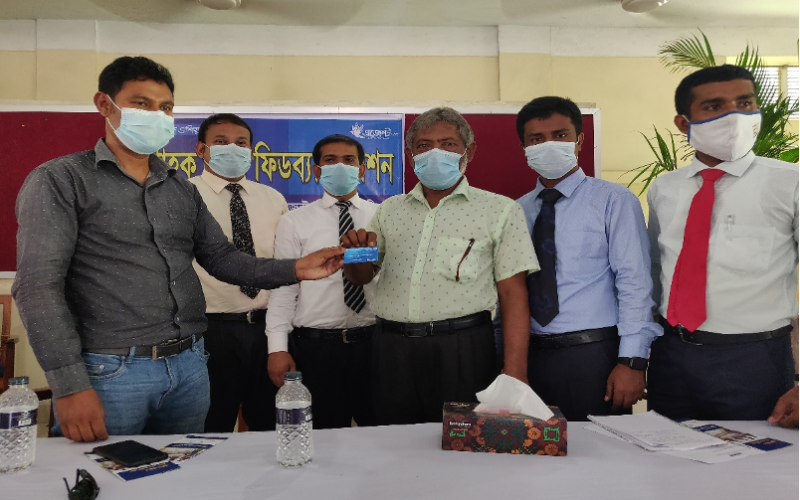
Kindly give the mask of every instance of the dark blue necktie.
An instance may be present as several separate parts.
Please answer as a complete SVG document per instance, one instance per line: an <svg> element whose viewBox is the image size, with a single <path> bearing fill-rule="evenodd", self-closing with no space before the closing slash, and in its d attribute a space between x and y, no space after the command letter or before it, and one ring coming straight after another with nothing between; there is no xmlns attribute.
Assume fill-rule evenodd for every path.
<svg viewBox="0 0 800 500"><path fill-rule="evenodd" d="M552 189L545 189L538 194L542 201L542 206L533 226L533 244L540 266L541 270L528 276L527 280L529 295L529 303L531 316L542 326L548 325L559 312L556 273L555 217L555 203L562 195L559 191Z"/></svg>

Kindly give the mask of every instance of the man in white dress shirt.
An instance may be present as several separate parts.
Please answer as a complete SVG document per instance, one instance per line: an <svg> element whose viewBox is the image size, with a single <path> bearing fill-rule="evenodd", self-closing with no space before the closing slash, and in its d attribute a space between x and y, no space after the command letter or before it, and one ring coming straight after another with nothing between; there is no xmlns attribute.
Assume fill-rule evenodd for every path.
<svg viewBox="0 0 800 500"><path fill-rule="evenodd" d="M338 272L325 279L301 286L288 286L274 290L270 298L266 329L269 340L268 372L275 385L282 386L285 372L297 369L303 373L303 381L312 394L314 409L313 427L318 429L348 427L354 419L359 426L375 425L370 383L370 366L372 337L376 320L366 300L373 294L374 284L354 286ZM365 172L365 157L362 144L344 135L331 135L319 141L313 151L314 175L325 190L323 198L280 217L275 244L275 256L280 259L306 255L319 249L339 244L341 235L347 231L366 227L377 209L377 205L358 196L357 187Z"/></svg>
<svg viewBox="0 0 800 500"><path fill-rule="evenodd" d="M205 297L208 328L205 334L205 349L211 354L208 363L211 403L205 423L205 432L232 432L241 405L243 418L249 429L254 431L273 430L275 426L275 396L277 389L271 382L266 371L267 339L264 334L266 309L271 292L224 283L212 277L195 262L194 267L200 279ZM274 189L244 178L252 163L252 131L245 121L233 114L216 114L207 118L200 126L196 151L204 163L203 174L190 180L197 188L208 208L227 236L240 250L261 257L273 258L273 241L280 216L289 211L284 197Z"/></svg>
<svg viewBox="0 0 800 500"><path fill-rule="evenodd" d="M684 79L676 89L676 125L697 152L689 166L660 176L648 190L654 296L666 334L653 343L648 378L648 407L672 418L767 420L782 395L793 389L794 367L790 342L791 321L797 314L798 218L798 166L757 156L752 150L761 125L761 115L756 99L753 76L744 68L728 65L698 70ZM781 425L796 425L796 416L792 418L791 393L775 411L787 413L769 419Z"/></svg>

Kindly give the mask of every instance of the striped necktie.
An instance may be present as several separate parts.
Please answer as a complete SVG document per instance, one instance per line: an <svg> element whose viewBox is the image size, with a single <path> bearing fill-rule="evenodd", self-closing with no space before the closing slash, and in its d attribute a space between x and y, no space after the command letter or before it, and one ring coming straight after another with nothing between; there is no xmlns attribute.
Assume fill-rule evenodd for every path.
<svg viewBox="0 0 800 500"><path fill-rule="evenodd" d="M355 285L350 282L343 275L344 298L344 302L350 309L357 313L361 311L365 304L365 296L362 286ZM336 203L340 210L339 217L339 236L340 238L349 231L354 229L354 225L350 214L349 209L351 202L347 201L341 201Z"/></svg>

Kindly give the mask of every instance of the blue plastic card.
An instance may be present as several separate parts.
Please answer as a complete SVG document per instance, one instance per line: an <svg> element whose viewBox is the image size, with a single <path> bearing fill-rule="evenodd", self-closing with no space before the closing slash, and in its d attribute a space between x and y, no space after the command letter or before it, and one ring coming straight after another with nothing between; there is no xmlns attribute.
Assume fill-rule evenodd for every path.
<svg viewBox="0 0 800 500"><path fill-rule="evenodd" d="M350 264L370 262L377 262L379 257L378 246L373 247L351 248L345 250L344 257L344 264Z"/></svg>

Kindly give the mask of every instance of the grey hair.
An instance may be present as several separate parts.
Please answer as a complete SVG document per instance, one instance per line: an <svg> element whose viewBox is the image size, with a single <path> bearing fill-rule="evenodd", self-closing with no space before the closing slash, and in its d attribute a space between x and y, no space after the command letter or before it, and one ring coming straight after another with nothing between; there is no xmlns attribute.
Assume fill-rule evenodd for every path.
<svg viewBox="0 0 800 500"><path fill-rule="evenodd" d="M432 127L439 122L444 122L452 124L456 126L459 134L467 147L474 142L474 135L473 131L468 123L460 113L454 109L449 107L438 107L429 110L423 113L414 120L406 135L406 146L409 150L413 150L413 145L415 137L418 131L427 129Z"/></svg>

